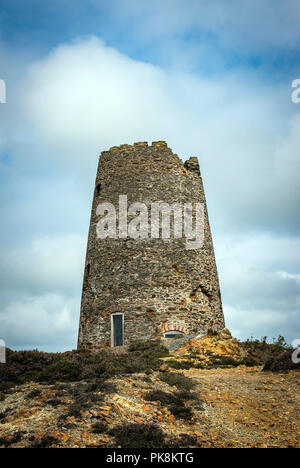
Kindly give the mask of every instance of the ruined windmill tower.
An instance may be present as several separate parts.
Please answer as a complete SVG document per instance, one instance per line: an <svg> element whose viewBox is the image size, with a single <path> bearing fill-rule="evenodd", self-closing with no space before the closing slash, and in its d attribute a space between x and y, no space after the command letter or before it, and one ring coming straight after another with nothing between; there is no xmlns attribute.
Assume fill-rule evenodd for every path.
<svg viewBox="0 0 300 468"><path fill-rule="evenodd" d="M216 263L208 218L204 191L197 158L192 157L184 163L164 142L153 142L151 146L143 142L132 145L122 145L103 152L100 157L95 187L87 249L84 277L78 341L78 347L95 348L125 345L134 341L194 335L211 329L218 330L225 328ZM155 202L174 204L198 203L204 208L204 242L201 248L187 248L186 237L168 238L162 235L162 226L156 233L156 237L150 237L152 226L143 238L131 238L128 232L118 231L118 226L125 212L118 211L121 194L128 205L139 202L149 207ZM116 231L107 238L98 238L99 204L110 203L116 208ZM134 218L129 208L127 222ZM171 217L171 229L176 219Z"/></svg>

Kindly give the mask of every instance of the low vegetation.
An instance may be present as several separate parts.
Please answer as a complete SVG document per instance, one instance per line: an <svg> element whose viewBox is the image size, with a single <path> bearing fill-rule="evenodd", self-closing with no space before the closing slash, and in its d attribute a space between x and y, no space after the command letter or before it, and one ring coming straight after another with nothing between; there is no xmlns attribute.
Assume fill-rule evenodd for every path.
<svg viewBox="0 0 300 468"><path fill-rule="evenodd" d="M114 446L129 448L158 448L162 447L166 448L187 447L196 446L197 438L187 434L181 434L177 437L171 437L164 433L158 425L154 424L148 424L142 423L138 424L132 423L126 423L119 426L117 426L111 429L109 434L113 436L115 440Z"/></svg>
<svg viewBox="0 0 300 468"><path fill-rule="evenodd" d="M282 353L277 356L273 357L266 362L263 369L265 371L280 372L292 370L300 370L300 362L298 363L293 362L292 356L294 352L293 350L289 350Z"/></svg>
<svg viewBox="0 0 300 468"><path fill-rule="evenodd" d="M45 435L41 437L42 438L35 440L33 437L33 439L29 445L28 444L27 448L50 448L59 444L59 440L56 438L52 436L45 434Z"/></svg>
<svg viewBox="0 0 300 468"><path fill-rule="evenodd" d="M273 339L272 343L268 343L266 336L260 339L260 340L252 338L240 343L243 349L248 353L253 356L253 358L257 360L257 365L263 365L285 351L291 350L291 348L286 342L283 336L279 335L277 339Z"/></svg>
<svg viewBox="0 0 300 468"><path fill-rule="evenodd" d="M132 374L138 372L144 372L149 375L160 368L161 364L160 358L169 356L169 351L160 342L137 342L129 346L128 352L117 356L108 350L103 350L97 353L93 353L89 351L73 351L62 353L46 353L35 350L31 351L15 351L7 350L7 363L0 366L0 398L8 390L13 387L31 381L52 384L56 382L74 382L87 381L91 382L90 392L96 391L95 385L104 385L105 379L118 375ZM291 349L281 335L270 344L265 337L259 340L253 338L239 344L247 354L242 360L229 356L210 355L209 365L202 366L201 359L181 359L171 358L168 362L168 367L176 369L230 367L235 367L242 364L247 366L264 365L264 370L285 370L297 368L291 364L288 354L275 362L276 358L284 352L291 353ZM190 390L194 384L182 374L169 372L163 374L161 378L170 385L181 389ZM53 405L59 403L52 401ZM33 394L28 398L34 398Z"/></svg>
<svg viewBox="0 0 300 468"><path fill-rule="evenodd" d="M109 350L103 350L97 353L86 351L75 351L55 354L32 351L15 352L7 350L7 364L0 364L0 422L1 428L0 447L21 447L36 448L59 447L90 447L159 448L231 446L298 446L297 431L297 410L299 406L297 390L298 373L290 372L283 378L272 373L300 369L292 361L292 350L281 336L269 344L266 338L259 340L252 339L242 343L231 337L230 332L207 334L204 340L196 338L184 348L183 353L170 352L159 342L140 342L132 344L127 352L117 355ZM278 419L278 410L286 414L286 424ZM225 429L237 421L238 432ZM260 365L252 370L244 366ZM221 420L223 430L219 430Z"/></svg>
<svg viewBox="0 0 300 468"><path fill-rule="evenodd" d="M193 414L192 409L186 406L186 400L197 400L196 396L187 391L182 391L172 394L159 390L154 390L145 395L144 399L148 401L160 401L161 405L168 408L175 418L179 418L191 421L193 420Z"/></svg>
<svg viewBox="0 0 300 468"><path fill-rule="evenodd" d="M154 342L148 343L138 343L130 348L129 352L118 356L112 353L108 350L103 350L97 353L93 353L89 351L73 351L62 353L46 353L35 350L33 351L15 351L7 350L7 363L4 365L0 365L0 392L4 393L12 387L18 385L31 381L45 383L91 381L94 386L96 381L98 386L101 378L103 380L114 376L134 373L139 372L146 372L150 373L154 370L158 370L161 364L159 358L168 355L168 350L158 343Z"/></svg>
<svg viewBox="0 0 300 468"><path fill-rule="evenodd" d="M160 380L161 380L167 383L168 385L177 387L180 390L191 390L195 385L193 381L191 379L180 373L165 372L160 376Z"/></svg>

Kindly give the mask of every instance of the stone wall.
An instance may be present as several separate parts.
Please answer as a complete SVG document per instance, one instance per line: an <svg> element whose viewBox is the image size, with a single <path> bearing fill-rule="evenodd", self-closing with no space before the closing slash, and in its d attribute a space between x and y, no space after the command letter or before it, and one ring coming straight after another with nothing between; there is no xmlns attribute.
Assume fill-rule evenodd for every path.
<svg viewBox="0 0 300 468"><path fill-rule="evenodd" d="M163 142L153 142L151 146L143 142L132 145L122 145L103 152L100 157L96 180L87 249L81 309L78 343L78 347L109 347L111 342L111 314L119 312L124 313L124 344L139 340L147 340L163 336L164 331L174 328L184 334L191 335L207 331L210 328L218 330L224 328L224 322L218 278L203 186L197 158L192 157L185 163ZM119 195L128 195L128 205L134 202L142 202L149 206L153 202L181 203L192 202L204 203L205 229L204 246L199 250L186 250L186 238L174 239L132 239L128 237L123 239L98 239L96 235L96 227L99 217L96 213L97 205L102 202L111 202L118 208Z"/></svg>

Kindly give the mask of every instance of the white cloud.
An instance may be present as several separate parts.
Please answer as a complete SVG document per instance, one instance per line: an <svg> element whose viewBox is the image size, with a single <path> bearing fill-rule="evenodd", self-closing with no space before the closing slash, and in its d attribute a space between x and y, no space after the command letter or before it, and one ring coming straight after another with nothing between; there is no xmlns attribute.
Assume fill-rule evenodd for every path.
<svg viewBox="0 0 300 468"><path fill-rule="evenodd" d="M169 70L134 60L105 45L101 40L94 37L87 40L78 40L71 44L59 46L48 56L31 67L25 86L28 90L23 103L25 118L35 130L41 140L38 154L71 165L92 177L97 153L110 146L137 141L166 139L171 147L184 158L198 153L212 210L216 210L215 216L236 225L251 227L260 224L265 227L293 229L300 224L294 214L298 205L299 187L296 178L299 170L298 143L300 136L299 116L290 104L290 83L272 85L260 80L259 76L241 71L223 73L222 77L208 78L201 74L185 73L175 69Z"/></svg>
<svg viewBox="0 0 300 468"><path fill-rule="evenodd" d="M234 336L242 340L246 340L252 336L259 339L265 336L267 336L269 343L280 335L284 337L289 344L300 336L299 331L299 312L292 312L287 315L284 314L280 311L275 311L272 309L244 308L240 308L236 306L232 306L225 304L224 307L225 316L228 318L226 324L229 328Z"/></svg>
<svg viewBox="0 0 300 468"><path fill-rule="evenodd" d="M89 165L96 157L98 149L116 144L116 139L121 143L130 139L160 134L160 121L155 118L159 115L166 116L166 111L170 110L174 114L173 104L166 92L166 79L163 71L151 65L132 60L113 49L106 47L100 39L92 38L87 41L77 41L70 46L60 46L48 57L33 66L27 82L28 92L25 103L27 115L45 142L49 144L58 158L80 159L80 163Z"/></svg>
<svg viewBox="0 0 300 468"><path fill-rule="evenodd" d="M292 280L299 284L300 286L300 274L292 274L285 271L279 271L275 273L277 273L279 277L288 280Z"/></svg>
<svg viewBox="0 0 300 468"><path fill-rule="evenodd" d="M29 349L36 348L46 351L62 351L70 349L75 349L77 345L76 338L79 316L79 312L77 306L77 298L69 298L55 294L47 294L39 296L23 296L18 300L14 300L0 310L0 325L1 335L5 340L7 346L19 349Z"/></svg>
<svg viewBox="0 0 300 468"><path fill-rule="evenodd" d="M300 17L300 9L298 0L287 0L283 2L279 0L253 0L249 1L231 0L211 0L207 2L196 0L189 0L188 7L184 0L155 0L150 3L142 2L138 0L123 0L114 4L114 14L121 19L132 23L137 37L146 41L161 41L180 36L183 37L189 33L197 31L206 34L208 40L212 34L216 37L223 48L233 49L240 53L260 53L280 48L292 49L300 45L299 23Z"/></svg>
<svg viewBox="0 0 300 468"><path fill-rule="evenodd" d="M29 243L8 251L4 250L0 251L0 261L2 266L0 274L1 285L6 292L11 291L18 293L22 291L28 294L55 293L67 293L75 294L81 287L81 278L83 269L86 241L82 236L70 234L58 237L46 237L34 239Z"/></svg>
<svg viewBox="0 0 300 468"><path fill-rule="evenodd" d="M252 334L257 337L265 335L272 338L282 334L290 342L300 336L299 312L300 308L299 268L300 262L300 237L292 239L287 236L279 238L268 234L261 234L251 237L229 235L218 239L217 250L219 257L219 273L226 321L228 326L239 338L247 338Z"/></svg>
<svg viewBox="0 0 300 468"><path fill-rule="evenodd" d="M58 237L47 237L34 239L30 244L7 251L2 250L0 254L1 270L0 278L1 282L0 336L6 341L8 347L27 349L35 347L46 351L65 350L76 347L76 338L78 326L83 269L83 264L86 240L77 235L67 235Z"/></svg>

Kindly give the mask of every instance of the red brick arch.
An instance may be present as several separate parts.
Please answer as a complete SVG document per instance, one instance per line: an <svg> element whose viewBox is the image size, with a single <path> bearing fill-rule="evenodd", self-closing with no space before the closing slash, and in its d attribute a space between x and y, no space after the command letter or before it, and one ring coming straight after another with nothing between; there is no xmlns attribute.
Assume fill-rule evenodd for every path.
<svg viewBox="0 0 300 468"><path fill-rule="evenodd" d="M170 331L177 331L183 333L187 332L186 331L186 327L185 325L181 323L171 322L164 322L162 325L162 330L164 333Z"/></svg>

